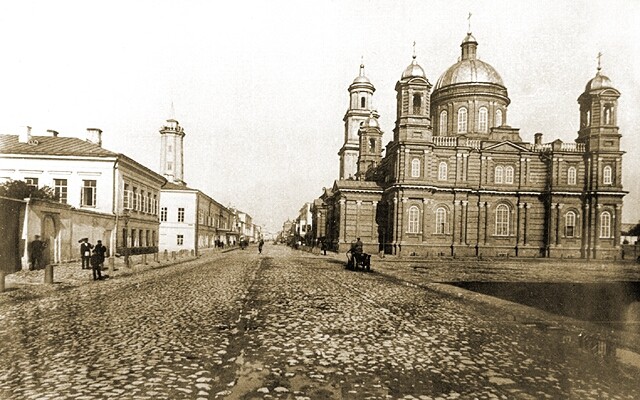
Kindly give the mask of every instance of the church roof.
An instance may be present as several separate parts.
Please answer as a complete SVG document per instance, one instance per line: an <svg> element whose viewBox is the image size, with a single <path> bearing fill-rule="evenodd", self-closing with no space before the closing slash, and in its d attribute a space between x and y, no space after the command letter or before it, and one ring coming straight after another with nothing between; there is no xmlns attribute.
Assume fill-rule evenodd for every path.
<svg viewBox="0 0 640 400"><path fill-rule="evenodd" d="M462 50L462 55L459 61L447 69L441 76L436 83L434 91L443 87L456 84L467 83L486 83L499 85L504 87L503 80L497 71L489 64L478 59L476 55L477 42L471 33L468 33L461 44Z"/></svg>
<svg viewBox="0 0 640 400"><path fill-rule="evenodd" d="M32 136L32 143L23 143L19 142L19 135L0 135L0 154L42 155L69 156L96 157L117 157L118 153L107 150L96 144L82 139L70 137L38 136Z"/></svg>

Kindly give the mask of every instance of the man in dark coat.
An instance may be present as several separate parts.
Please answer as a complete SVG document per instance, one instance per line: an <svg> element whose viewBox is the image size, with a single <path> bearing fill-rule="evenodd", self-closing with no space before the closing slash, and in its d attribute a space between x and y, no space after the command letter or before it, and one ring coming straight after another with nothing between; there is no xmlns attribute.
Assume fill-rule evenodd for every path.
<svg viewBox="0 0 640 400"><path fill-rule="evenodd" d="M82 269L89 269L90 267L91 250L94 246L88 242L88 238L83 238L82 240L81 238L80 252L82 263Z"/></svg>
<svg viewBox="0 0 640 400"><path fill-rule="evenodd" d="M101 269L102 257L100 253L94 249L90 258L90 263L92 268L93 280L98 280L102 279L101 273Z"/></svg>
<svg viewBox="0 0 640 400"><path fill-rule="evenodd" d="M108 250L107 247L102 244L101 240L98 240L96 245L95 246L94 251L98 253L100 256L100 267L103 268L105 259L107 255Z"/></svg>
<svg viewBox="0 0 640 400"><path fill-rule="evenodd" d="M40 269L44 268L43 258L43 254L46 244L40 240L40 235L35 235L33 241L29 243L28 249L30 262L30 269L33 270Z"/></svg>

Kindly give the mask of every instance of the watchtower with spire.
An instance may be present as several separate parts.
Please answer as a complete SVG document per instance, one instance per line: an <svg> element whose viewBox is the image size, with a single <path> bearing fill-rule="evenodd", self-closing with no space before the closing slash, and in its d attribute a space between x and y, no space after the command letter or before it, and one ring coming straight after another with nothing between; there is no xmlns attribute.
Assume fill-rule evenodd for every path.
<svg viewBox="0 0 640 400"><path fill-rule="evenodd" d="M373 112L377 118L377 114L372 107L372 98L375 88L370 81L365 75L364 64L361 62L359 74L348 88L349 94L349 106L343 119L345 128L344 133L344 143L338 154L340 157L340 170L339 179L344 179L355 178L357 171L357 165L359 154L359 138L358 133L361 125Z"/></svg>

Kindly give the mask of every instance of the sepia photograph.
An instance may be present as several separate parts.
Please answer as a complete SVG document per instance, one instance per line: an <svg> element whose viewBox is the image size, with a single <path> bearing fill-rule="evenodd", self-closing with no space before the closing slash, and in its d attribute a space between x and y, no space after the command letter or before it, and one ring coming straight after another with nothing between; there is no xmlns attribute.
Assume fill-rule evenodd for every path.
<svg viewBox="0 0 640 400"><path fill-rule="evenodd" d="M640 133L640 2L633 0L593 1L419 0L126 1L28 0L0 4L1 67L0 82L0 400L96 399L167 400L499 399L640 399Z"/></svg>

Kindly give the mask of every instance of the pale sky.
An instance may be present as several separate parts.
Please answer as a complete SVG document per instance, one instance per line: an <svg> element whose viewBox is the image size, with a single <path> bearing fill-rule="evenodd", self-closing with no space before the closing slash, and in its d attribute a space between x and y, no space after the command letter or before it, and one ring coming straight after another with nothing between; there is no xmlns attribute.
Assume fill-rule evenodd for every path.
<svg viewBox="0 0 640 400"><path fill-rule="evenodd" d="M0 80L0 133L17 133L21 126L31 125L36 136L54 128L63 136L84 137L87 127L103 129L103 147L129 156L159 172L159 128L171 115L171 102L185 133L185 179L190 187L200 189L223 204L236 206L254 217L254 222L275 233L287 218L295 218L302 205L315 199L338 178L339 151L344 137L343 117L348 107L348 87L356 76L363 56L366 74L376 88L373 102L379 113L385 144L391 140L395 117L395 84L410 61L415 40L417 59L432 84L460 56L460 44L466 33L468 12L472 12L471 29L479 44L477 56L500 72L511 99L507 123L520 129L522 139L532 142L534 133L544 132L543 142L576 140L579 117L577 99L596 72L598 52L602 52L602 71L621 93L618 116L622 139L625 198L623 220L631 223L640 220L640 133L636 131L640 101L640 1L250 1L232 2L196 1L55 1L10 1L0 4L0 48L2 56Z"/></svg>

